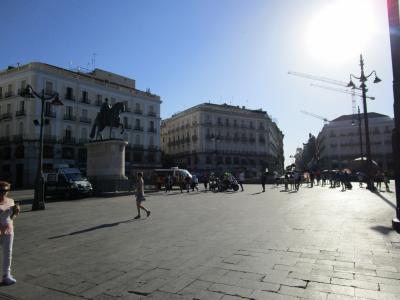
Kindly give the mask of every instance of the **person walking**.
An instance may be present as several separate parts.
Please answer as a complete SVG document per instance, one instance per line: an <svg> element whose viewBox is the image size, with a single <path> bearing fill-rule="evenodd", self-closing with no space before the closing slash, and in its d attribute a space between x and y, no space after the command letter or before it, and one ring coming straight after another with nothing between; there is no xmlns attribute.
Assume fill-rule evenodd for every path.
<svg viewBox="0 0 400 300"><path fill-rule="evenodd" d="M13 225L13 219L19 214L20 210L19 204L15 204L13 199L7 197L9 191L10 191L11 184L5 181L0 181L0 234L2 242L3 252L3 263L2 267L3 272L2 283L4 285L11 285L16 283L16 279L11 275L11 270L12 254L14 234Z"/></svg>
<svg viewBox="0 0 400 300"><path fill-rule="evenodd" d="M263 191L261 192L265 192L265 188L267 176L267 173L265 172L264 171L261 177L261 182Z"/></svg>
<svg viewBox="0 0 400 300"><path fill-rule="evenodd" d="M288 191L289 180L289 176L288 173L285 173L284 178L285 191Z"/></svg>
<svg viewBox="0 0 400 300"><path fill-rule="evenodd" d="M188 176L190 175L186 175L186 177L184 179L185 189L186 187L187 193L189 193L191 184L191 177Z"/></svg>
<svg viewBox="0 0 400 300"><path fill-rule="evenodd" d="M376 174L375 178L376 182L376 188L379 190L377 191L381 191L381 185L383 180L383 176L381 171L379 170Z"/></svg>
<svg viewBox="0 0 400 300"><path fill-rule="evenodd" d="M167 193L172 190L172 177L169 173L165 180L165 192Z"/></svg>
<svg viewBox="0 0 400 300"><path fill-rule="evenodd" d="M364 177L362 172L358 172L357 175L359 183L359 187L361 188L363 187L363 183Z"/></svg>
<svg viewBox="0 0 400 300"><path fill-rule="evenodd" d="M315 176L315 173L311 170L309 174L309 175L311 186L312 189L314 185Z"/></svg>
<svg viewBox="0 0 400 300"><path fill-rule="evenodd" d="M384 171L383 173L382 171L382 178L385 185L386 191L386 192L390 192L389 184L390 180L389 182L389 178Z"/></svg>
<svg viewBox="0 0 400 300"><path fill-rule="evenodd" d="M147 217L149 217L151 213L151 211L145 208L142 204L143 201L145 201L144 192L144 188L143 173L140 172L137 174L138 178L136 186L136 203L138 215L133 219L140 219L141 217L140 213L140 209L144 210L146 213Z"/></svg>
<svg viewBox="0 0 400 300"><path fill-rule="evenodd" d="M185 184L183 175L179 175L178 180L181 193L183 193L183 189L185 189Z"/></svg>
<svg viewBox="0 0 400 300"><path fill-rule="evenodd" d="M197 192L198 190L198 179L196 175L193 175L191 179L191 181L190 186L193 192L194 192L194 190L195 188Z"/></svg>
<svg viewBox="0 0 400 300"><path fill-rule="evenodd" d="M203 177L203 181L205 190L206 192L208 187L209 181L208 174L206 173L204 173Z"/></svg>
<svg viewBox="0 0 400 300"><path fill-rule="evenodd" d="M245 174L243 170L241 170L239 174L239 184L241 188L241 191L244 191L243 186L244 180L245 182Z"/></svg>
<svg viewBox="0 0 400 300"><path fill-rule="evenodd" d="M300 184L301 180L301 174L298 172L300 171L296 171L294 174L294 180L295 190L298 191L299 189Z"/></svg>
<svg viewBox="0 0 400 300"><path fill-rule="evenodd" d="M321 175L320 171L318 169L315 173L316 182L318 182L315 184L319 186L320 185Z"/></svg>

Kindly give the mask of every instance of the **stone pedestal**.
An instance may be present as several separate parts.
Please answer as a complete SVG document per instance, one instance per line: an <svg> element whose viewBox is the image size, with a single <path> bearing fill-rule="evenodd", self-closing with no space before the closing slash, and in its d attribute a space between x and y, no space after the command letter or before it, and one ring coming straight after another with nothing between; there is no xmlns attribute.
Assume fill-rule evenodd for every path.
<svg viewBox="0 0 400 300"><path fill-rule="evenodd" d="M92 183L95 194L113 193L130 191L131 189L130 183L128 179L125 175L125 148L128 143L122 140L105 140L92 142L85 145L87 149L87 176L90 182Z"/></svg>

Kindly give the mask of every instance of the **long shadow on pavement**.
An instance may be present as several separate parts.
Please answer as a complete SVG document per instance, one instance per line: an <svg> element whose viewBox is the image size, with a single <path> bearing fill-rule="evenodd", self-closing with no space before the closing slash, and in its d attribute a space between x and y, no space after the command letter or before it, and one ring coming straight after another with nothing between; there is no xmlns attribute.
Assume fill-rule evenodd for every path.
<svg viewBox="0 0 400 300"><path fill-rule="evenodd" d="M378 226L374 226L370 228L376 231L377 231L382 234L387 235L392 231L393 231L393 228L385 226L379 225Z"/></svg>
<svg viewBox="0 0 400 300"><path fill-rule="evenodd" d="M394 204L389 200L382 195L381 194L379 191L375 191L374 194L375 194L391 206L395 209L396 209L396 205Z"/></svg>
<svg viewBox="0 0 400 300"><path fill-rule="evenodd" d="M265 192L260 191L262 192L258 192L250 194L251 195L256 195L264 193Z"/></svg>
<svg viewBox="0 0 400 300"><path fill-rule="evenodd" d="M82 230L55 236L47 238L50 239L55 239L64 237L69 236L80 234L96 230L106 228L117 226L124 223L128 223L134 221L134 219L128 219L130 220L121 221L113 223L104 224L96 226ZM140 220L141 219L137 220L140 221Z"/></svg>

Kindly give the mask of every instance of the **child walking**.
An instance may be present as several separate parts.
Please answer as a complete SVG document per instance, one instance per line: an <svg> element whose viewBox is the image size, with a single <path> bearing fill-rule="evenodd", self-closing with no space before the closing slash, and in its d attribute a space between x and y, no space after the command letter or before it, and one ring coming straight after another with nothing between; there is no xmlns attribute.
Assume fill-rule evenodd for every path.
<svg viewBox="0 0 400 300"><path fill-rule="evenodd" d="M141 217L140 213L140 209L144 210L146 213L147 217L149 217L151 212L151 211L145 208L142 204L143 201L145 201L144 192L144 188L143 173L140 172L137 174L138 178L136 186L136 203L138 214L134 219L140 219Z"/></svg>

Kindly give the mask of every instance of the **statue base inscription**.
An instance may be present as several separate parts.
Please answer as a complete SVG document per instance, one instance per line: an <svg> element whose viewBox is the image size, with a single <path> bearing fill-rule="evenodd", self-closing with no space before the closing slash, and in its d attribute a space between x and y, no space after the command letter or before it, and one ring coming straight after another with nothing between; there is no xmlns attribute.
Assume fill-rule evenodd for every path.
<svg viewBox="0 0 400 300"><path fill-rule="evenodd" d="M125 148L128 143L122 140L110 139L112 140L106 140L91 142L85 145L87 149L87 176L93 187L94 193L98 195L101 194L121 192L126 192L132 189L131 185L128 179L125 175Z"/></svg>

